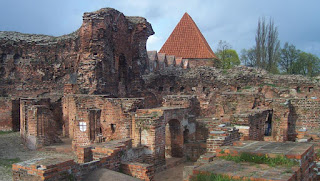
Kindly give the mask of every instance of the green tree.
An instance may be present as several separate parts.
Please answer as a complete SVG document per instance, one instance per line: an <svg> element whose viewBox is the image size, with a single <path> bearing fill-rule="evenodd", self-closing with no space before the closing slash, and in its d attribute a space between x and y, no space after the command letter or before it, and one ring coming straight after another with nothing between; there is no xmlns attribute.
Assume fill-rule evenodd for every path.
<svg viewBox="0 0 320 181"><path fill-rule="evenodd" d="M232 49L231 50L232 46L225 41L221 41L220 39L218 46L217 52L216 54L221 61L222 67L224 69L229 69L237 65L240 65L240 60L238 55L236 51Z"/></svg>
<svg viewBox="0 0 320 181"><path fill-rule="evenodd" d="M299 55L301 52L300 50L296 49L296 47L292 44L288 45L290 44L287 42L286 42L281 50L281 54L279 63L281 71L287 74L293 74L293 68L294 64L296 64L298 60L299 56Z"/></svg>
<svg viewBox="0 0 320 181"><path fill-rule="evenodd" d="M256 44L254 48L255 50L255 58L256 56L255 66L258 67L263 68L272 73L277 73L279 72L277 66L280 56L280 42L278 39L278 31L276 26L275 28L274 22L271 18L269 22L270 23L266 23L265 18L260 18L258 21L258 25L255 38Z"/></svg>
<svg viewBox="0 0 320 181"><path fill-rule="evenodd" d="M240 59L243 65L250 67L255 67L256 65L256 56L255 49L253 48L251 48L247 50L246 49L242 49L241 52L241 57Z"/></svg>
<svg viewBox="0 0 320 181"><path fill-rule="evenodd" d="M302 52L300 53L299 53L297 61L293 64L293 69L292 67L293 74L300 74L312 77L315 76L319 75L320 71L320 60L317 56L310 53Z"/></svg>

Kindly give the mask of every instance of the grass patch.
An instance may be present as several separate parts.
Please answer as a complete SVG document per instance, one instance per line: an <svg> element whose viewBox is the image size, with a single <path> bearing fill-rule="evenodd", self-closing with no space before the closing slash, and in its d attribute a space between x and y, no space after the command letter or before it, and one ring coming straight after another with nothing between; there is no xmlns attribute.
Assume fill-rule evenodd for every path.
<svg viewBox="0 0 320 181"><path fill-rule="evenodd" d="M224 70L223 68L222 73L224 75L228 74L228 72L225 68Z"/></svg>
<svg viewBox="0 0 320 181"><path fill-rule="evenodd" d="M20 159L19 158L9 159L4 159L0 158L0 166L5 167L11 169L12 168L12 164L19 162L20 162Z"/></svg>
<svg viewBox="0 0 320 181"><path fill-rule="evenodd" d="M278 87L274 84L260 84L259 87L262 87L266 85L272 87Z"/></svg>
<svg viewBox="0 0 320 181"><path fill-rule="evenodd" d="M226 160L233 161L237 163L242 162L247 162L259 164L266 164L272 167L278 166L282 166L291 167L298 165L298 162L292 159L289 159L283 156L278 155L276 158L272 158L267 156L268 155L261 156L248 153L241 153L241 154L237 156L232 156L230 155L219 157Z"/></svg>
<svg viewBox="0 0 320 181"><path fill-rule="evenodd" d="M9 133L13 133L13 131L0 131L0 135L9 134Z"/></svg>
<svg viewBox="0 0 320 181"><path fill-rule="evenodd" d="M253 87L249 86L246 86L242 89L251 89Z"/></svg>
<svg viewBox="0 0 320 181"><path fill-rule="evenodd" d="M213 173L209 175L203 174L199 174L195 176L190 180L195 181L246 181L243 179L236 179L230 178L227 176L220 175L218 174L213 174Z"/></svg>
<svg viewBox="0 0 320 181"><path fill-rule="evenodd" d="M316 149L318 150L315 150L316 154L316 159L319 160L320 160L320 149Z"/></svg>

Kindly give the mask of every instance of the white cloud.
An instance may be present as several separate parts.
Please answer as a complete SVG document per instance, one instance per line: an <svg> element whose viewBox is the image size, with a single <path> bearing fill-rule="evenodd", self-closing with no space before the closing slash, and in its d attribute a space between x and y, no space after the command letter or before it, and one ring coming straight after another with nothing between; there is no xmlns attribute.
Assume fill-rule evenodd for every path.
<svg viewBox="0 0 320 181"><path fill-rule="evenodd" d="M161 47L163 43L163 38L161 37L156 36L158 35L153 35L149 37L147 43L147 50L155 50L159 51L161 49L158 47Z"/></svg>

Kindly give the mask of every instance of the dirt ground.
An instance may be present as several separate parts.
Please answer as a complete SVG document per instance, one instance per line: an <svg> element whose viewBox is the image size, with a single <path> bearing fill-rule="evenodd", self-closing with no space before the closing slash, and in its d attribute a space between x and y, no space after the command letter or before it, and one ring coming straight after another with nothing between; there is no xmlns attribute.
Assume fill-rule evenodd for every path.
<svg viewBox="0 0 320 181"><path fill-rule="evenodd" d="M193 165L193 162L186 162L177 166L166 170L158 173L155 176L155 181L182 181L183 179L183 170L184 166L188 166Z"/></svg>
<svg viewBox="0 0 320 181"><path fill-rule="evenodd" d="M19 162L35 158L46 157L66 157L70 158L75 156L62 153L58 153L50 151L32 151L25 148L21 141L19 132L13 132L9 133L4 133L0 134L0 181L5 181L12 180L12 176L11 167L12 163Z"/></svg>

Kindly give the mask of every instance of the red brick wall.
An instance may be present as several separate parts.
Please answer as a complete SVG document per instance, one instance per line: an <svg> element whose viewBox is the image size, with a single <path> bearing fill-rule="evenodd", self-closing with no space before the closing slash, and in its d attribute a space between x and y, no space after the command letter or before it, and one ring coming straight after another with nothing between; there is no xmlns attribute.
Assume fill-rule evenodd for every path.
<svg viewBox="0 0 320 181"><path fill-rule="evenodd" d="M145 72L147 65L146 42L148 37L154 33L151 26L144 18L138 17L126 17L120 12L110 8L84 14L82 27L73 33L59 37L54 37L42 35L31 35L12 32L8 32L0 38L0 61L1 73L0 97L10 95L14 97L34 97L54 94L61 97L63 94L63 88L64 84L77 82L81 85L80 90L84 93L104 93L123 97L131 93L141 89L141 75ZM119 58L122 54L126 60L124 80L120 80L119 75Z"/></svg>
<svg viewBox="0 0 320 181"><path fill-rule="evenodd" d="M50 99L39 99L41 100L33 99L20 99L20 129L21 127L20 134L22 139L26 146L30 149L37 149L45 145L49 145L61 140L58 138L59 128L57 123L52 112L49 107L50 103Z"/></svg>
<svg viewBox="0 0 320 181"><path fill-rule="evenodd" d="M223 127L221 128L217 128L213 131L210 131L209 136L207 140L207 152L212 153L213 153L217 150L216 149L221 147L222 146L233 145L233 143L240 140L240 137L239 130L234 128L227 127Z"/></svg>
<svg viewBox="0 0 320 181"><path fill-rule="evenodd" d="M127 163L122 163L120 169L121 167L121 171L124 173L132 176L145 181L150 181L154 180L154 171L155 171L152 165L148 164L139 163L135 162L131 162Z"/></svg>
<svg viewBox="0 0 320 181"><path fill-rule="evenodd" d="M319 116L320 118L320 98L316 99L305 98L303 99L294 99L290 100L290 102L292 106L292 111L291 111L294 117L295 118L296 118L295 122L296 126L296 130L298 130L304 127L305 128L312 130L312 129L317 130L319 129L320 121Z"/></svg>
<svg viewBox="0 0 320 181"><path fill-rule="evenodd" d="M202 66L217 67L219 63L218 60L212 59L187 59L188 63L188 67L191 68L199 67Z"/></svg>
<svg viewBox="0 0 320 181"><path fill-rule="evenodd" d="M12 111L12 102L11 98L4 98L0 97L0 131L12 131L13 129Z"/></svg>
<svg viewBox="0 0 320 181"><path fill-rule="evenodd" d="M62 102L64 123L64 134L69 136L71 139L76 134L73 131L75 126L75 119L78 113L78 109L87 109L94 108L101 109L101 114L100 121L102 134L106 141L117 139L130 138L131 134L132 115L129 113L134 111L138 108L143 107L143 99L135 98L129 99L106 98L105 96L91 95L65 95Z"/></svg>

